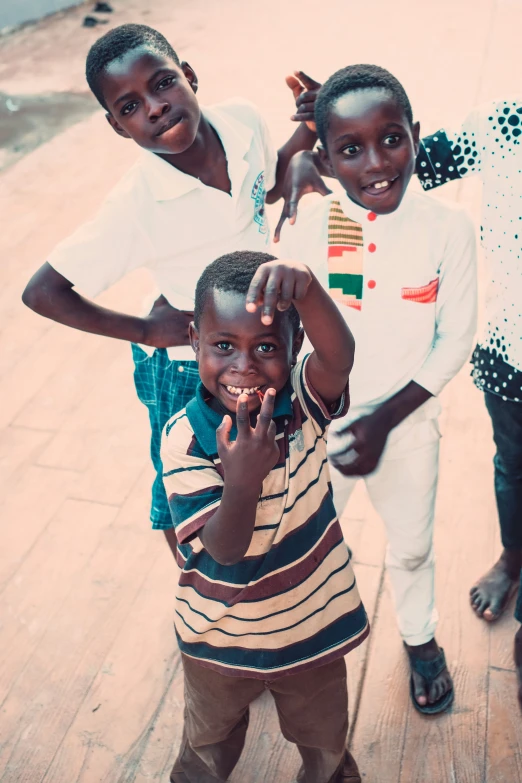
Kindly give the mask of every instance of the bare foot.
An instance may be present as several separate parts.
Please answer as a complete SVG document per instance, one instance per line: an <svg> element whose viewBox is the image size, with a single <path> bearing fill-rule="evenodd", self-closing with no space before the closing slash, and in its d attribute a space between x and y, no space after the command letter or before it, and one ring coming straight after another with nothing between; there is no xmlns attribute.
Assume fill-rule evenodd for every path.
<svg viewBox="0 0 522 783"><path fill-rule="evenodd" d="M515 635L514 646L514 659L517 673L518 687L518 701L522 712L522 625Z"/></svg>
<svg viewBox="0 0 522 783"><path fill-rule="evenodd" d="M478 616L490 622L496 620L501 615L518 583L522 564L522 550L505 550L498 561L470 590L470 598L472 607Z"/></svg>
<svg viewBox="0 0 522 783"><path fill-rule="evenodd" d="M428 688L426 680L415 671L411 670L414 688L414 698L420 706L424 706L433 704L441 700L444 696L453 686L453 682L450 674L446 666ZM416 657L427 662L433 660L440 654L440 649L435 639L422 645L414 646L406 645L409 652Z"/></svg>

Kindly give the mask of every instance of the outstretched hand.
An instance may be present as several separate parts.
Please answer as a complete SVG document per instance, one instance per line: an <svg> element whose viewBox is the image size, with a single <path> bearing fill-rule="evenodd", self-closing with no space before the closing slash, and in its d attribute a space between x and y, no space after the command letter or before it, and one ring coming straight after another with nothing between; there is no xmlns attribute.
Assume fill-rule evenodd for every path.
<svg viewBox="0 0 522 783"><path fill-rule="evenodd" d="M274 242L278 242L284 222L288 219L292 226L296 220L298 203L304 195L315 192L323 196L329 195L332 191L327 186L318 171L314 161L313 153L309 151L304 151L294 155L288 167L284 181L282 195L285 203L274 234Z"/></svg>
<svg viewBox="0 0 522 783"><path fill-rule="evenodd" d="M294 74L286 77L286 84L292 91L297 108L297 112L291 116L291 120L298 122L305 122L307 126L311 131L316 132L316 128L314 116L314 110L315 102L318 92L322 85L301 71L295 71Z"/></svg>
<svg viewBox="0 0 522 783"><path fill-rule="evenodd" d="M287 310L294 301L302 300L306 295L312 279L312 274L307 266L298 262L275 260L261 265L252 279L246 298L246 310L254 314L259 307L263 308L261 319L264 325L272 324L276 310L283 311Z"/></svg>
<svg viewBox="0 0 522 783"><path fill-rule="evenodd" d="M240 485L247 481L254 486L260 485L276 464L279 458L279 448L275 439L276 427L273 418L276 390L269 387L264 397L255 428L251 427L248 406L248 394L241 394L238 399L236 412L237 440L230 442L230 433L232 426L232 418L226 414L216 433L218 453L224 469L226 483Z"/></svg>

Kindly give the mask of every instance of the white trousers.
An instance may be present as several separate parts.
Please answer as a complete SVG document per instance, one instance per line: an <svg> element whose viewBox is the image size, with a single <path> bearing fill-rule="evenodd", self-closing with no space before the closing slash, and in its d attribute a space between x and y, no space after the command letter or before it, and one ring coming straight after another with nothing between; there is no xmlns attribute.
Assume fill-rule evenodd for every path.
<svg viewBox="0 0 522 783"><path fill-rule="evenodd" d="M373 507L383 520L388 538L386 565L393 592L399 629L404 641L413 646L428 642L434 637L438 618L435 606L433 532L435 502L438 478L439 443L440 435L437 418L429 414L429 407L424 411L423 406L397 427L390 435L378 468L371 474L363 478ZM337 514L341 516L358 479L344 476L331 465L330 471ZM329 431L328 452L339 460L341 453L345 451L346 436L339 435L339 429L346 426L346 419L333 421Z"/></svg>

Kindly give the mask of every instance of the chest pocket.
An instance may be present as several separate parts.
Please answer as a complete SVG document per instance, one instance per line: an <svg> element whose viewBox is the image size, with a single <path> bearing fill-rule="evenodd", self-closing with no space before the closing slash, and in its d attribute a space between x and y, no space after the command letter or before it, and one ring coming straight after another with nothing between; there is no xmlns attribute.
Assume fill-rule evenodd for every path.
<svg viewBox="0 0 522 783"><path fill-rule="evenodd" d="M362 225L346 217L342 209L339 201L331 201L328 223L328 286L331 297L336 301L359 310L362 306L363 284L363 234Z"/></svg>
<svg viewBox="0 0 522 783"><path fill-rule="evenodd" d="M401 290L401 298L405 300L423 304L432 304L436 302L438 293L439 283L439 278L437 277L426 285L419 287L403 287Z"/></svg>

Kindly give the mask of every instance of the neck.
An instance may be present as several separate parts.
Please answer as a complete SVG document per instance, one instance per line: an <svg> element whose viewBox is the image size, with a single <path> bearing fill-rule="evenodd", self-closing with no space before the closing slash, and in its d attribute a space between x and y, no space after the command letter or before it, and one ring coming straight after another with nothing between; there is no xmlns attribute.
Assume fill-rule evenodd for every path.
<svg viewBox="0 0 522 783"><path fill-rule="evenodd" d="M176 154L161 154L158 156L182 172L197 178L204 172L215 166L216 162L220 157L225 158L225 154L220 140L213 128L205 117L201 114L200 122L196 136L192 145L182 153Z"/></svg>

